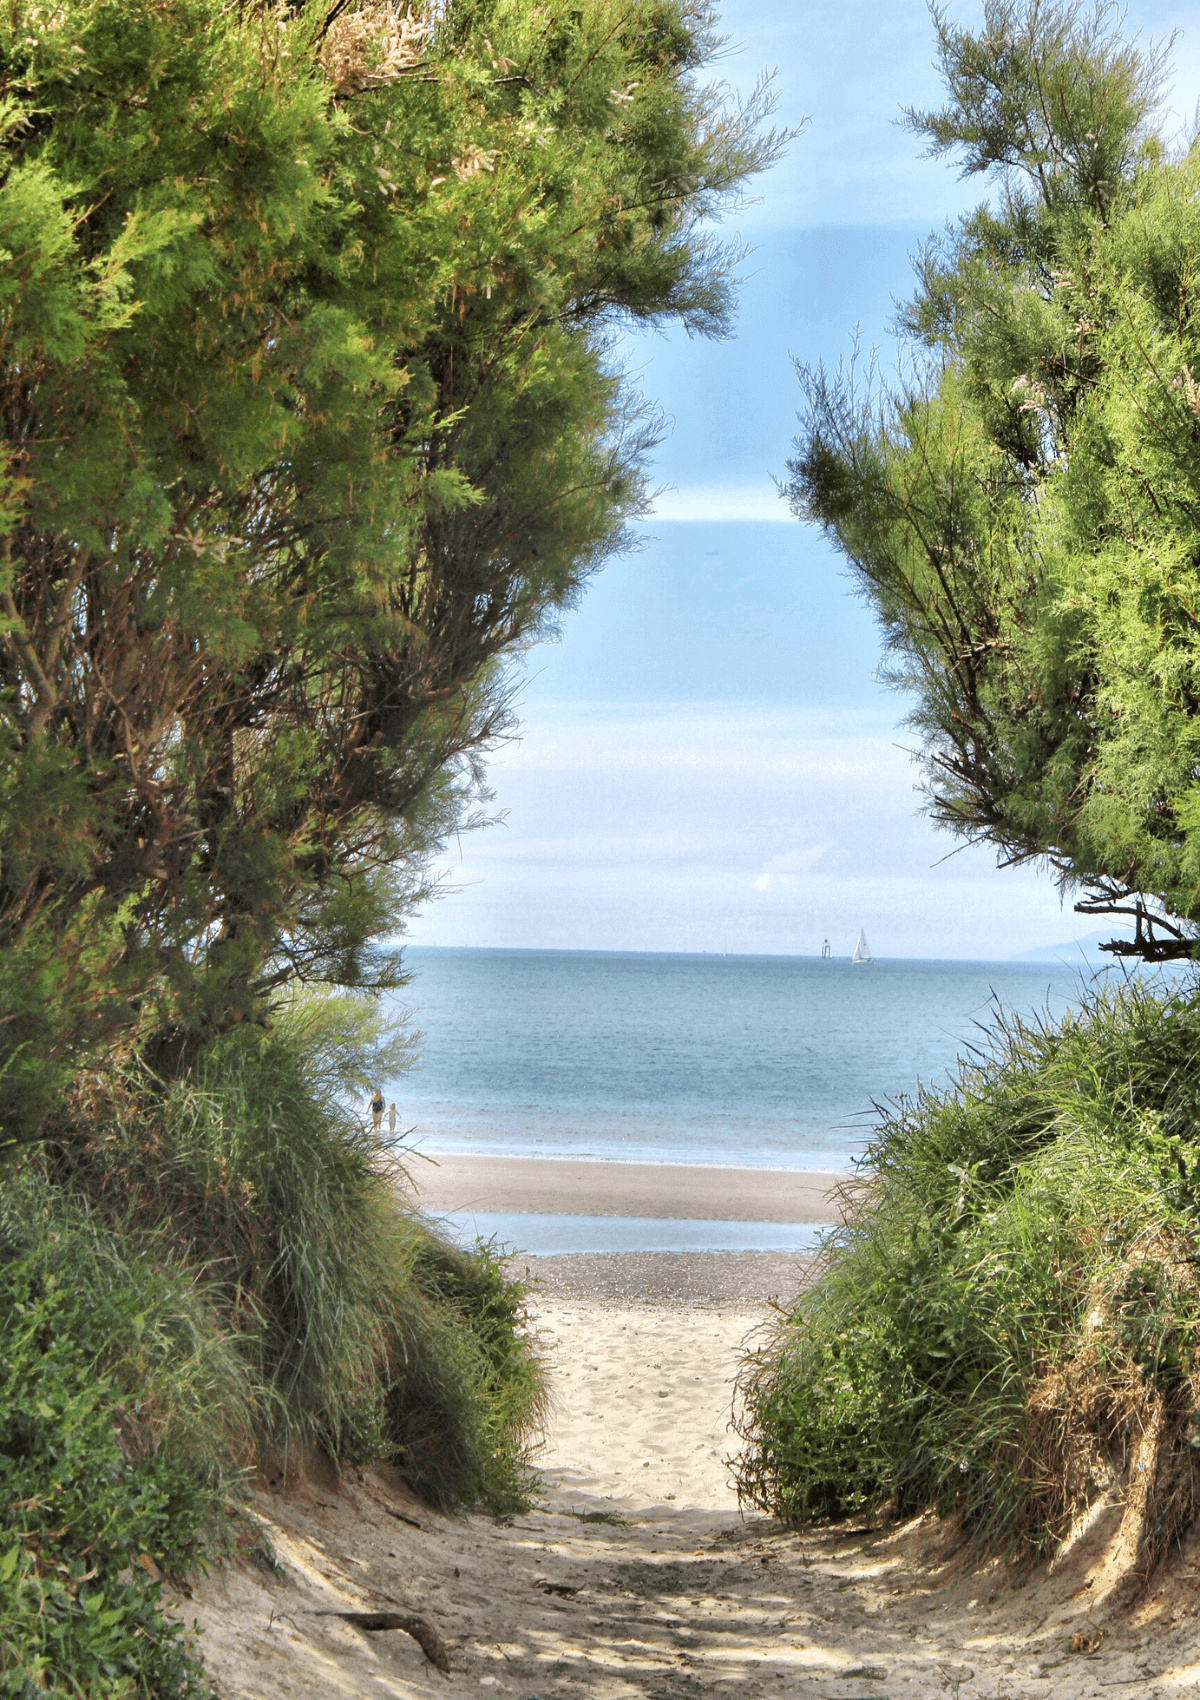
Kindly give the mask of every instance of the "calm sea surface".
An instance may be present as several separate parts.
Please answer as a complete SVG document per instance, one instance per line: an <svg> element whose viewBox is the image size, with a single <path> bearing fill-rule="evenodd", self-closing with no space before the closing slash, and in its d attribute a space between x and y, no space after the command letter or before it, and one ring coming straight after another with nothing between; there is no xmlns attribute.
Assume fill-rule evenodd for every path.
<svg viewBox="0 0 1200 1700"><path fill-rule="evenodd" d="M919 1081L942 1082L997 1009L1057 1016L1082 995L1084 971L1053 965L878 960L867 967L808 958L412 948L405 954L414 979L401 997L423 1035L419 1064L387 1090L422 1150L831 1170L844 1170L863 1149L873 1120L872 1103L912 1092Z"/></svg>

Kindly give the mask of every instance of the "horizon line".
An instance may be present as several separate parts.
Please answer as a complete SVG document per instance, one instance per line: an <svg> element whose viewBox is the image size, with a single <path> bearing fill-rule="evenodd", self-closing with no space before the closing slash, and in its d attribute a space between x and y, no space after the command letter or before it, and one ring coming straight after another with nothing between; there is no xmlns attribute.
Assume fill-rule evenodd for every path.
<svg viewBox="0 0 1200 1700"><path fill-rule="evenodd" d="M1134 959L1120 958L1092 958L1082 944L1068 943L1034 947L1003 958L924 956L888 956L874 953L867 963L854 964L850 953L823 958L819 952L745 951L723 951L715 949L671 949L649 950L626 947L502 945L488 944L464 945L433 944L411 941L400 945L401 950L425 950L522 954L574 954L651 957L689 957L743 960L841 962L859 966L870 966L883 963L976 964L999 967L1090 967L1107 968ZM1084 951L1082 960L1043 956L1044 952L1061 951ZM1188 966L1187 962L1151 964L1153 968Z"/></svg>

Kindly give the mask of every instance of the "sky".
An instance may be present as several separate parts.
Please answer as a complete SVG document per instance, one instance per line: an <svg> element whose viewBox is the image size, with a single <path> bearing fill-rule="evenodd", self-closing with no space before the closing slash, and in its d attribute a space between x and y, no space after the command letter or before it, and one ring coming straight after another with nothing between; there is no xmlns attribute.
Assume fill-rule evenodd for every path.
<svg viewBox="0 0 1200 1700"><path fill-rule="evenodd" d="M744 93L763 69L774 71L780 124L805 127L726 229L749 244L733 335L721 343L656 332L622 337L613 355L664 415L665 433L649 472L660 492L632 553L609 562L562 621L559 638L530 652L518 692L520 735L491 758L494 826L461 836L440 866L444 894L412 921L411 942L430 945L816 954L827 937L835 954L849 955L861 926L877 956L1002 959L1090 932L1043 871L997 868L990 849L961 846L923 817L905 701L879 684L880 638L834 550L791 516L774 482L785 476L799 398L793 361L828 363L875 350L886 372L897 356L888 326L911 287L911 257L925 237L980 199L980 183L959 181L953 165L921 158L920 142L897 123L902 105L937 106L941 97L929 17L922 0L726 1L720 30L729 40L714 75ZM1126 31L1153 42L1177 32L1165 126L1179 133L1192 123L1200 96L1200 19L1194 6L1137 0L1126 8ZM954 5L955 21L977 26L981 4Z"/></svg>

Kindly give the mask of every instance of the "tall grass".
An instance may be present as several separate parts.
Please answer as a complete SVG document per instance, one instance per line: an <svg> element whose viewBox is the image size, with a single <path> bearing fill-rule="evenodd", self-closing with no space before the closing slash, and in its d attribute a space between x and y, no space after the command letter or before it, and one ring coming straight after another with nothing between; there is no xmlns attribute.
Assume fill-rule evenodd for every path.
<svg viewBox="0 0 1200 1700"><path fill-rule="evenodd" d="M951 1091L923 1094L884 1119L864 1161L865 1199L827 1245L820 1279L743 1368L743 1449L738 1466L741 1498L795 1522L889 1505L900 1515L929 1508L959 1517L978 1538L996 1547L1046 1552L1096 1497L1125 1481L1133 1459L1153 1472L1153 1500L1138 1562L1146 1571L1190 1522L1197 1504L1195 1413L1200 1409L1200 1285L1196 1278L1200 1167L1200 997L1194 989L1162 998L1134 983L1097 996L1057 1026L1011 1021L997 1027L988 1056L963 1069Z"/></svg>
<svg viewBox="0 0 1200 1700"><path fill-rule="evenodd" d="M524 1439L542 1428L548 1402L542 1366L531 1348L524 1307L525 1289L506 1275L497 1246L479 1243L469 1255L426 1233L412 1245L408 1292L421 1300L397 1304L393 1312L385 1422L387 1436L417 1492L444 1509L461 1500L482 1502L495 1511L516 1511L528 1503L531 1479Z"/></svg>
<svg viewBox="0 0 1200 1700"><path fill-rule="evenodd" d="M76 1135L9 1163L0 1200L0 1486L9 1496L9 1548L0 1536L0 1691L162 1696L197 1692L198 1674L156 1606L159 1570L181 1570L231 1536L226 1510L249 1471L300 1466L315 1447L338 1463L392 1459L425 1497L444 1508L480 1504L504 1512L526 1502L531 1484L528 1455L545 1403L541 1370L524 1322L523 1294L491 1247L459 1251L403 1200L400 1173L388 1165L346 1105L347 1074L362 1074L366 1049L337 1054L345 1017L310 1005L272 1031L243 1034L214 1046L188 1078L165 1085L134 1069L79 1090Z"/></svg>
<svg viewBox="0 0 1200 1700"><path fill-rule="evenodd" d="M468 1254L453 1248L404 1198L404 1177L348 1111L333 1070L309 1048L329 1049L337 1027L306 1020L298 1037L295 1025L238 1035L214 1047L190 1076L159 1095L150 1082L108 1109L105 1137L61 1159L64 1182L110 1218L159 1231L203 1275L205 1292L237 1344L255 1395L264 1448L292 1456L314 1445L345 1462L395 1455L420 1490L441 1505L511 1502L544 1407L541 1373L524 1325L523 1294L487 1247Z"/></svg>

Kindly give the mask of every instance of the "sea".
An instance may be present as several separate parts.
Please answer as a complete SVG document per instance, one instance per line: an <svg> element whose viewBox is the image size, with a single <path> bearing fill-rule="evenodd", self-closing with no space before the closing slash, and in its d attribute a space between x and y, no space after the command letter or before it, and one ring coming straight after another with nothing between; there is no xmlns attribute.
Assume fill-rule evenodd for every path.
<svg viewBox="0 0 1200 1700"><path fill-rule="evenodd" d="M793 956L409 947L404 956L412 978L399 998L421 1036L415 1066L385 1090L397 1103L407 1151L420 1154L469 1153L837 1172L850 1171L867 1148L882 1106L950 1081L961 1059L986 1052L999 1017L1054 1021L1079 1002L1098 975L1087 967L1059 963L879 960L866 964ZM821 1231L808 1224L674 1222L648 1218L500 1216L481 1212L447 1222L461 1236L483 1235L542 1256L567 1251L801 1250L816 1244Z"/></svg>

